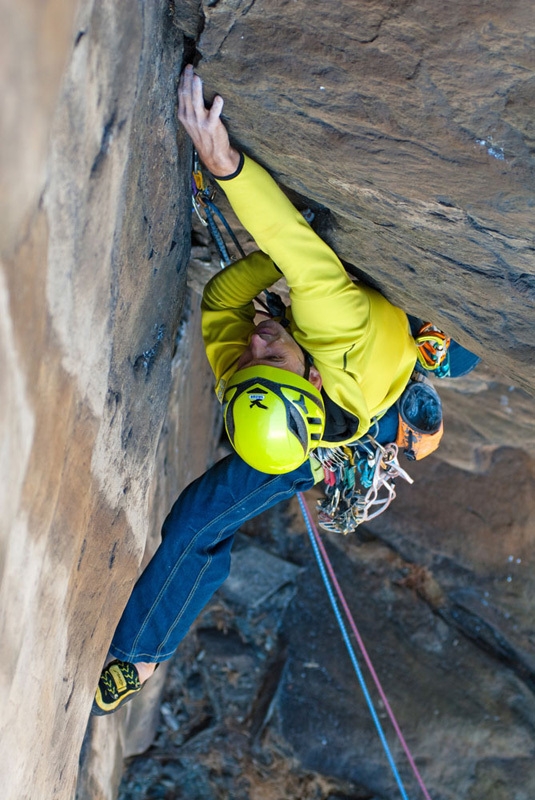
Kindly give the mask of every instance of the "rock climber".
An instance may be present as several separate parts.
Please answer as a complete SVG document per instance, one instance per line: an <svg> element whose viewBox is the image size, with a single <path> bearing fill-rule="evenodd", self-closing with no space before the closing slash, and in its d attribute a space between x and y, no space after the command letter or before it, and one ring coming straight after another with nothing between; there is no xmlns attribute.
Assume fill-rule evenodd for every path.
<svg viewBox="0 0 535 800"><path fill-rule="evenodd" d="M92 709L97 716L112 713L137 694L158 665L171 657L199 613L228 575L233 537L241 525L273 505L311 487L324 476L320 465L312 456L317 447L341 446L361 438L377 418L382 425L410 380L418 357L407 315L372 288L352 282L334 251L317 235L264 169L233 147L221 118L223 99L217 95L209 109L205 105L201 80L188 65L179 79L178 115L205 167L224 190L240 221L261 249L227 267L210 280L205 289L202 304L202 331L208 358L215 376L217 396L223 405L227 433L235 452L216 464L181 493L163 524L161 545L135 585L110 646L110 661L101 674ZM255 321L254 297L280 279L282 272L289 287L291 305L284 319Z"/></svg>

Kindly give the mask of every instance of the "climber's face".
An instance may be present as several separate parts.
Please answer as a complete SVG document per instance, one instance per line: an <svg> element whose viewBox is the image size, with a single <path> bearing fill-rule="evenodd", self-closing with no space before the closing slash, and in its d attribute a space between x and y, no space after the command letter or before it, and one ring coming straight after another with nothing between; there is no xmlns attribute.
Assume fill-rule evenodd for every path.
<svg viewBox="0 0 535 800"><path fill-rule="evenodd" d="M281 324L271 319L267 319L258 324L251 335L248 345L239 359L237 365L237 370L260 365L273 366L290 371L302 376L305 374L305 356L299 345Z"/></svg>
<svg viewBox="0 0 535 800"><path fill-rule="evenodd" d="M288 331L279 323L271 319L263 321L256 326L250 337L249 344L240 357L237 363L236 371L254 366L271 366L286 370L307 378L320 391L322 386L322 379L318 370L314 365L310 365L307 374L304 352Z"/></svg>

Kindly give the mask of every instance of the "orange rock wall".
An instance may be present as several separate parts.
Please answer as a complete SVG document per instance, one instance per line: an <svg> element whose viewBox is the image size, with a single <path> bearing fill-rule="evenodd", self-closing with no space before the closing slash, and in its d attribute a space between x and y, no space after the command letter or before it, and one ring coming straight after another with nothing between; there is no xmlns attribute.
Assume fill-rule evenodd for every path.
<svg viewBox="0 0 535 800"><path fill-rule="evenodd" d="M180 487L205 468L214 438L214 408L208 367L198 341L198 299L192 298L184 316L186 270L190 245L189 144L177 130L175 92L183 51L183 38L165 5L105 1L80 4L26 2L3 12L6 40L2 56L9 69L2 85L4 134L2 188L2 268L0 273L1 439L0 635L2 642L1 771L5 799L72 798L92 694L116 623L129 594L149 537L156 537L163 516ZM112 791L109 773L101 766L106 792ZM187 380L179 393L170 394L174 383Z"/></svg>

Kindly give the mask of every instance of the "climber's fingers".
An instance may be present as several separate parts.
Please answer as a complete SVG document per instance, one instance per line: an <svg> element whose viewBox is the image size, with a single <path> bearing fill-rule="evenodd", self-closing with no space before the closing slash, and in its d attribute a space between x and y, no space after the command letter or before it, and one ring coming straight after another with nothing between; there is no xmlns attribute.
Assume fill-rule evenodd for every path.
<svg viewBox="0 0 535 800"><path fill-rule="evenodd" d="M194 113L198 121L205 121L208 116L208 112L205 106L203 94L203 86L201 78L193 72L193 68L190 64L186 69L187 72L191 74L191 100Z"/></svg>
<svg viewBox="0 0 535 800"><path fill-rule="evenodd" d="M220 118L224 100L219 96L215 97L211 109L207 109L204 102L202 80L194 73L192 65L187 65L179 81L178 94L178 118L191 138L200 158L213 174L224 176L233 173L238 166L240 158L239 153L230 146L228 133Z"/></svg>
<svg viewBox="0 0 535 800"><path fill-rule="evenodd" d="M217 124L221 115L224 103L223 99L220 95L216 95L213 101L209 114L211 124Z"/></svg>
<svg viewBox="0 0 535 800"><path fill-rule="evenodd" d="M210 111L206 108L203 95L203 86L201 78L193 72L193 67L189 64L183 72L179 82L178 95L178 117L187 130L206 127L218 122L223 101L220 97L218 103Z"/></svg>
<svg viewBox="0 0 535 800"><path fill-rule="evenodd" d="M178 113L179 119L185 126L194 122L196 115L194 111L194 102L193 104L194 90L193 86L194 76L193 67L189 64L182 73L179 81L178 94ZM202 82L200 88L202 106L204 110L204 102L202 98Z"/></svg>

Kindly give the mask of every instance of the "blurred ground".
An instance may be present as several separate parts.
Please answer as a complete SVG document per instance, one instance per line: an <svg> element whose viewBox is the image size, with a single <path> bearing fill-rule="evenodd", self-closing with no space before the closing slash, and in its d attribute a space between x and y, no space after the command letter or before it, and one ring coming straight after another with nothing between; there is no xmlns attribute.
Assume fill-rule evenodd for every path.
<svg viewBox="0 0 535 800"><path fill-rule="evenodd" d="M358 536L325 535L326 546L374 664L433 800L530 800L535 794L533 762L535 712L532 607L533 589L529 534L534 530L533 463L516 451L500 450L485 475L473 475L432 459L417 465L415 486L400 487L399 498L385 515ZM146 753L130 760L121 787L120 800L151 799L232 800L388 800L399 796L322 586L296 500L258 517L237 539L231 576L187 638L171 666L165 692L157 738ZM379 701L378 711L410 797L420 796ZM311 491L309 501L313 505L318 490Z"/></svg>

